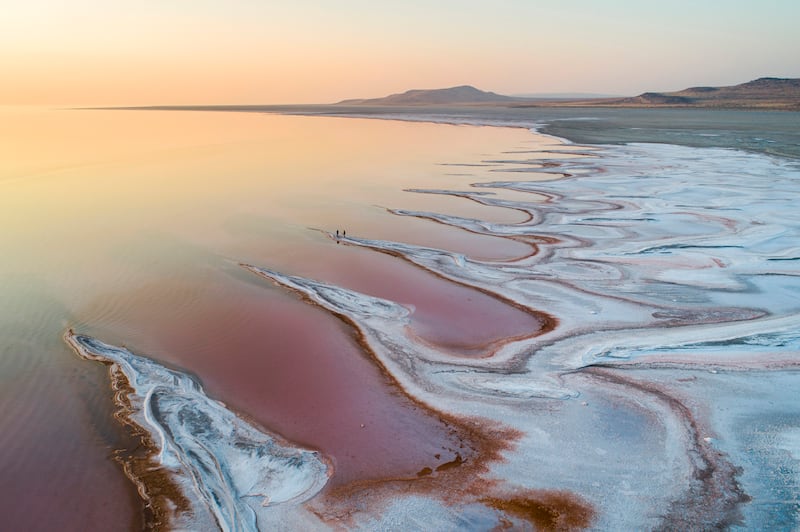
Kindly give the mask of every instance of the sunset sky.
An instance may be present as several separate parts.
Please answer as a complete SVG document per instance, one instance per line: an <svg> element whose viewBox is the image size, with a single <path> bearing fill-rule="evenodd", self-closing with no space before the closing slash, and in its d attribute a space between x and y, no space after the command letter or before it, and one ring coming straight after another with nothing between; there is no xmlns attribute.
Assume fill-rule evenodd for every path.
<svg viewBox="0 0 800 532"><path fill-rule="evenodd" d="M800 77L800 3L796 0L675 0L668 2L620 0L509 0L485 1L463 0L377 2L365 0L296 0L288 3L262 0L139 0L135 2L110 2L106 0L3 0L0 15L0 105L258 103L325 103L353 97L375 97L412 88L434 88L465 84L506 94L554 92L586 92L628 95L650 90L673 90L695 85L731 85L762 76Z"/></svg>

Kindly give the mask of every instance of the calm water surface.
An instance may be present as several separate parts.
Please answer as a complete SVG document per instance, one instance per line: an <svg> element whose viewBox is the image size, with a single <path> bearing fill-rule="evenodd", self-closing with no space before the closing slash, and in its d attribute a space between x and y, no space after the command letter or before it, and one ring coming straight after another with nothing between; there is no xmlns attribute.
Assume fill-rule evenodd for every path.
<svg viewBox="0 0 800 532"><path fill-rule="evenodd" d="M360 347L347 325L240 269L239 261L318 279L400 302L414 309L412 327L417 335L457 356L475 356L483 346L507 337L536 333L540 325L536 318L474 290L447 283L396 258L334 243L323 231L342 229L362 237L402 241L459 251L476 258L513 258L532 252L528 244L473 234L424 220L395 217L386 208L428 210L501 222L525 219L519 212L482 206L466 199L401 192L412 187L466 189L471 182L493 180L492 166L469 166L541 143L526 130L361 120L252 114L88 111L7 108L0 110L0 397L0 509L10 529L112 530L141 527L141 508L113 455L135 444L116 426L105 367L79 360L62 342L63 332L70 327L197 374L210 394L296 442L320 449L335 460L333 484L387 476L402 477L453 459L460 443L441 420L408 400Z"/></svg>

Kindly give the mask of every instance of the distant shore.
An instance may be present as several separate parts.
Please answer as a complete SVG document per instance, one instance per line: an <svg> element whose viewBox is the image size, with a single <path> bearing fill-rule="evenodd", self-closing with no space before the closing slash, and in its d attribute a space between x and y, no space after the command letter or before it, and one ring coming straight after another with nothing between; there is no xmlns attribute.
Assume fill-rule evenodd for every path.
<svg viewBox="0 0 800 532"><path fill-rule="evenodd" d="M237 112L380 119L445 123L457 125L484 125L533 129L580 144L621 144L641 142L682 145L696 147L711 147L730 148L800 160L800 111L790 111L707 108L681 108L542 106L515 107L485 105L436 106L253 105L211 105L128 107L104 108L108 110L223 112Z"/></svg>
<svg viewBox="0 0 800 532"><path fill-rule="evenodd" d="M367 105L405 106L412 105L491 105L509 107L611 107L634 108L692 108L800 110L800 79L764 77L738 85L721 87L701 86L670 92L647 92L631 97L569 97L565 98L549 97L512 97L478 89L468 85L439 89L412 90L379 98L344 100L336 105L358 106Z"/></svg>

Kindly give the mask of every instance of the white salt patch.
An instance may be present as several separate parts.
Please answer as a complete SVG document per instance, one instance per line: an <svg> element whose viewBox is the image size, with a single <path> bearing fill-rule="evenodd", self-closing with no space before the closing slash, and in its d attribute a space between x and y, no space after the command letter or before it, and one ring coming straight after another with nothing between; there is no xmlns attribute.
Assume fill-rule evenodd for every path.
<svg viewBox="0 0 800 532"><path fill-rule="evenodd" d="M236 415L219 402L207 397L198 382L188 375L165 367L151 360L87 336L70 333L66 335L67 342L84 358L112 363L112 371L122 372L132 388L127 395L132 411L129 417L138 426L152 436L156 446L159 467L173 479L190 506L189 510L176 515L172 524L181 529L259 530L259 520L272 518L270 508L277 505L295 506L318 493L326 483L330 472L318 452L293 447Z"/></svg>

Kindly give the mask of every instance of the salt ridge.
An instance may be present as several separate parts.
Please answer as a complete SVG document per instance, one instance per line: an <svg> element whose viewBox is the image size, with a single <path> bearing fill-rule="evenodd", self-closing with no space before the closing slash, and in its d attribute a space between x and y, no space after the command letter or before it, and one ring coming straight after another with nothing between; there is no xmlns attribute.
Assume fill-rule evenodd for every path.
<svg viewBox="0 0 800 532"><path fill-rule="evenodd" d="M68 331L64 339L81 357L110 364L110 371L117 381L124 375L124 385L117 389L118 413L141 429L150 438L152 460L148 467L168 473L170 481L177 487L178 494L166 497L142 481L129 466L127 470L139 487L140 493L151 506L162 505L170 529L218 529L226 531L244 531L264 529L286 512L281 506L295 506L317 494L325 485L330 474L328 466L318 452L297 448L236 415L223 404L208 397L198 382L189 375L165 367L157 362L87 336Z"/></svg>
<svg viewBox="0 0 800 532"><path fill-rule="evenodd" d="M584 467L594 485L554 470L545 485L578 491L604 509L600 527L723 526L739 522L747 497L737 479L741 470L704 435L714 430L685 403L688 398L664 385L615 374L615 367L667 368L671 371L785 369L799 367L795 356L800 327L800 270L795 260L800 219L791 201L800 194L800 172L796 166L778 159L731 150L636 144L603 148L587 158L551 161L572 177L545 182L499 181L478 184L480 192L416 190L421 193L449 194L492 206L519 209L531 215L526 223L502 224L433 213L393 210L396 215L418 217L481 234L529 239L539 247L538 254L515 261L477 261L458 253L401 243L349 236L340 242L397 256L442 277L481 290L530 309L543 309L557 318L559 326L538 336L510 342L487 358L465 361L433 351L410 336L403 323L381 315L392 303L343 289L249 265L245 268L309 298L313 303L354 323L380 361L411 395L451 414L496 419L529 434L506 459L517 469L499 463L494 471L508 483L526 485L525 471L540 479L533 484L541 487L542 468L531 472L530 458L543 455L563 468ZM647 451L635 456L603 450L607 460L616 455L615 476L623 473L642 511L610 501L603 487L610 475L582 462L575 438L603 441L584 426L589 420L573 406L577 397L598 401L635 401L664 435L661 441L640 440ZM552 423L553 410L564 416L548 437L563 440L559 450L571 457L566 461L534 436ZM531 202L495 199L485 191L504 189L535 194ZM729 346L730 356L719 355L719 346ZM529 163L532 170L549 161L545 159ZM632 417L630 406L616 406ZM664 464L644 466L643 459ZM531 412L537 405L548 414ZM769 354L768 365L757 361ZM713 501L702 494L714 492Z"/></svg>
<svg viewBox="0 0 800 532"><path fill-rule="evenodd" d="M535 312L544 310L557 320L557 326L534 336L510 341L482 359L463 359L440 351L416 338L407 327L411 308L322 282L281 273L258 265L241 265L252 273L302 295L313 304L346 320L358 331L379 362L413 398L456 417L491 419L523 432L523 437L487 475L513 488L565 489L582 495L602 511L595 526L607 529L729 526L745 518L750 526L763 524L764 513L744 507L746 489L758 493L766 480L750 474L742 488L737 464L746 460L748 451L710 436L717 429L732 442L745 440L730 416L703 413L704 389L689 384L696 381L722 390L731 380L718 372L795 369L800 319L800 273L797 250L800 219L792 200L800 193L800 169L782 160L727 150L636 144L597 150L588 158L504 162L490 172L554 172L548 162L570 178L548 181L501 180L476 184L480 191L417 190L421 193L449 194L491 206L516 209L530 214L527 222L511 224L397 209L394 214L426 219L481 234L526 240L538 248L535 254L508 262L476 261L460 253L350 235L339 242L397 256L439 276L483 291ZM270 512L253 507L248 496L257 494L273 503L296 503L312 497L325 483L327 468L318 454L275 443L275 438L250 428L241 430L266 449L266 470L252 471L253 454L236 455L212 437L205 464L221 458L236 462L210 471L203 465L182 463L178 447L195 449L197 427L186 426L178 413L199 403L225 425L241 419L203 394L195 380L128 352L82 335L69 334L66 340L83 356L116 364L132 384L133 419L159 440L159 461L193 497L192 508L209 508L206 515L194 514L187 522L228 523L222 527L247 529L267 521ZM444 527L458 523L450 510L417 497L394 497L383 515L386 519L422 508ZM325 526L294 505L281 523ZM355 516L355 526L381 527L388 523L366 509ZM492 197L491 189L529 193L531 201L512 201ZM769 378L752 377L762 394L781 397ZM492 509L467 508L485 522L499 522ZM779 440L791 447L793 431L776 427ZM780 373L781 383L797 386L797 373ZM757 407L738 402L737 415L752 415ZM609 485L617 487L618 497L609 497ZM173 393L154 393L166 385ZM610 439L607 432L626 428ZM224 502L209 506L209 498Z"/></svg>

